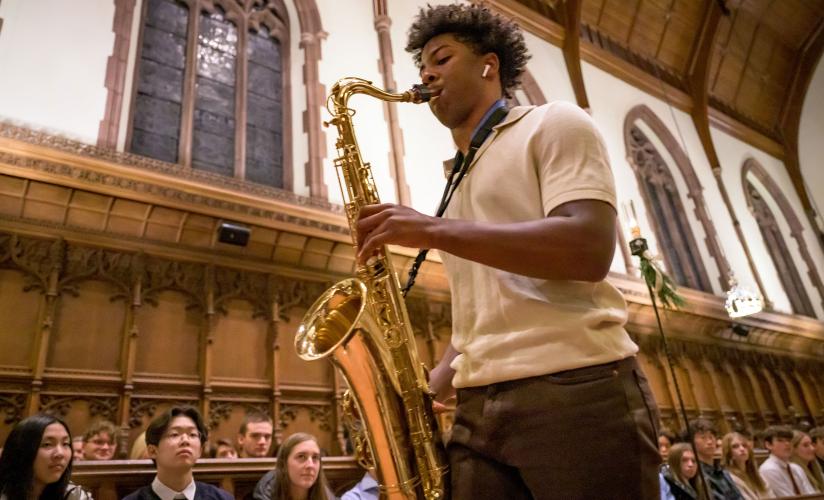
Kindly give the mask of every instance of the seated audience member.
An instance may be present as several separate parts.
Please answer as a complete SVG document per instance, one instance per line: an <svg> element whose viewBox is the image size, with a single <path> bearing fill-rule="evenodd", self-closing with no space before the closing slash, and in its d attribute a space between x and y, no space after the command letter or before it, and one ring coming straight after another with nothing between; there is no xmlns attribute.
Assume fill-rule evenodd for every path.
<svg viewBox="0 0 824 500"><path fill-rule="evenodd" d="M239 458L236 450L232 444L228 439L219 439L216 443L214 453L214 458L231 458L229 459Z"/></svg>
<svg viewBox="0 0 824 500"><path fill-rule="evenodd" d="M145 434L148 454L156 465L157 473L152 483L126 496L124 500L169 500L176 499L197 500L233 500L233 496L221 489L205 483L195 481L192 472L194 466L201 454L203 446L207 439L207 430L198 411L194 407L178 406L169 409L150 423Z"/></svg>
<svg viewBox="0 0 824 500"><path fill-rule="evenodd" d="M237 440L240 458L248 458L255 457L257 458L271 456L269 455L273 434L273 427L272 420L267 416L261 413L250 413L246 415L240 428Z"/></svg>
<svg viewBox="0 0 824 500"><path fill-rule="evenodd" d="M145 459L149 459L145 437L145 431L138 435L133 444L129 455L129 459L134 460Z"/></svg>
<svg viewBox="0 0 824 500"><path fill-rule="evenodd" d="M817 461L820 467L824 470L824 426L820 427L816 427L810 431L810 436L812 440L814 448Z"/></svg>
<svg viewBox="0 0 824 500"><path fill-rule="evenodd" d="M370 471L367 471L359 482L352 488L343 494L340 500L378 500L380 497L380 491L379 486L375 478Z"/></svg>
<svg viewBox="0 0 824 500"><path fill-rule="evenodd" d="M722 441L722 463L730 473L733 480L745 500L756 500L776 497L759 474L753 451L745 436L734 432L725 435Z"/></svg>
<svg viewBox="0 0 824 500"><path fill-rule="evenodd" d="M84 435L83 460L110 460L114 457L116 449L116 427L110 421L100 420L92 424Z"/></svg>
<svg viewBox="0 0 824 500"><path fill-rule="evenodd" d="M662 459L662 463L666 462L670 448L675 444L676 438L674 434L670 431L666 429L662 428L658 434L658 448Z"/></svg>
<svg viewBox="0 0 824 500"><path fill-rule="evenodd" d="M697 461L691 447L688 443L676 443L669 450L668 457L659 474L659 478L662 500L703 500L701 481L697 474L698 468Z"/></svg>
<svg viewBox="0 0 824 500"><path fill-rule="evenodd" d="M68 427L61 419L45 414L36 414L21 421L11 430L4 447L5 451L0 459L0 499L5 500L31 499L50 500L91 500L92 496L80 487L70 483L73 457L72 441Z"/></svg>
<svg viewBox="0 0 824 500"><path fill-rule="evenodd" d="M769 457L761 464L759 471L763 479L778 497L801 495L816 493L800 466L790 461L792 456L792 442L793 434L791 428L784 426L771 426L765 430L765 444L770 453Z"/></svg>
<svg viewBox="0 0 824 500"><path fill-rule="evenodd" d="M693 434L693 441L698 457L700 470L704 476L710 494L709 497L714 500L741 500L742 496L736 487L730 474L714 461L714 456L718 443L715 428L711 421L705 418L699 418L689 422L689 427Z"/></svg>
<svg viewBox="0 0 824 500"><path fill-rule="evenodd" d="M73 455L75 461L79 460L83 460L84 439L83 436L75 436L72 440Z"/></svg>
<svg viewBox="0 0 824 500"><path fill-rule="evenodd" d="M806 433L801 431L793 430L792 447L792 454L791 461L801 467L804 471L813 488L818 492L824 492L824 479L821 467L816 459L815 449L810 436Z"/></svg>
<svg viewBox="0 0 824 500"><path fill-rule="evenodd" d="M253 494L254 500L333 500L337 498L327 485L322 465L321 453L317 440L313 435L305 433L295 433L285 440L281 445L278 451L275 469L266 474L257 484Z"/></svg>

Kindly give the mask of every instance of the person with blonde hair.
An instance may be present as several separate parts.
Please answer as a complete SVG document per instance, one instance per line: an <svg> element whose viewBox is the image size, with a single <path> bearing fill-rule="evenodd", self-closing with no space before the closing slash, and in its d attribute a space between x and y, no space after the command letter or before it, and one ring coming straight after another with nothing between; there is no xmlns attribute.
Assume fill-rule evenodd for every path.
<svg viewBox="0 0 824 500"><path fill-rule="evenodd" d="M813 487L819 492L824 492L824 475L821 467L816 459L815 450L811 437L807 433L794 429L792 441L792 454L791 461L801 467L804 471L807 478Z"/></svg>
<svg viewBox="0 0 824 500"><path fill-rule="evenodd" d="M745 500L755 500L769 498L775 498L775 495L759 474L753 451L744 436L735 432L725 434L722 440L722 463L731 474L733 481Z"/></svg>
<svg viewBox="0 0 824 500"><path fill-rule="evenodd" d="M665 500L695 500L704 499L703 488L698 473L698 461L689 443L676 443L669 450L666 463L662 467L659 475L660 491L660 499Z"/></svg>
<svg viewBox="0 0 824 500"><path fill-rule="evenodd" d="M132 460L145 459L149 458L146 441L146 435L145 431L138 435L133 444L128 458Z"/></svg>

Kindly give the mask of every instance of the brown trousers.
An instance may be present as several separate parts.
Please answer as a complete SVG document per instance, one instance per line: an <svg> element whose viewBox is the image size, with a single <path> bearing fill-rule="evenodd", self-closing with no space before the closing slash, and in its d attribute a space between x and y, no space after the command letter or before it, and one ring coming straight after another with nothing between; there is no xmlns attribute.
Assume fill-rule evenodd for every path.
<svg viewBox="0 0 824 500"><path fill-rule="evenodd" d="M558 499L567 500L590 499L621 499L642 500L659 498L657 433L658 411L646 378L634 358L547 375L458 390L458 402L451 438L447 448L450 463L452 498L456 500L483 499Z"/></svg>

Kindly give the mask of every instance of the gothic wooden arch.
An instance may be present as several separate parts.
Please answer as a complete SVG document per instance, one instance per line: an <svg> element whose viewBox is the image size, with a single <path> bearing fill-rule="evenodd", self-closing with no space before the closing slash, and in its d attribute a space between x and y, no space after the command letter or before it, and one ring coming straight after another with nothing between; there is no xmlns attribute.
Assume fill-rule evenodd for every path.
<svg viewBox="0 0 824 500"><path fill-rule="evenodd" d="M753 198L747 186L749 182L747 178L750 174L761 183L778 206L790 229L791 236L795 240L802 258L807 266L809 279L818 292L821 300L822 307L824 307L824 285L803 236L803 227L785 195L759 162L753 158L749 158L744 163L741 173L742 186L750 213L753 213Z"/></svg>
<svg viewBox="0 0 824 500"><path fill-rule="evenodd" d="M688 157L665 125L650 108L642 104L634 107L628 112L624 122L624 140L629 162L640 182L640 174L639 169L630 154L632 137L631 133L635 122L640 121L646 124L655 134L664 145L675 162L688 188L687 196L695 202L695 214L704 229L706 236L705 242L711 256L716 263L720 273L719 280L722 291L727 288L730 275L729 265L719 245L716 231L707 211L703 196L703 188ZM704 269L704 277L708 282L708 277ZM657 228L656 224L652 225Z"/></svg>
<svg viewBox="0 0 824 500"><path fill-rule="evenodd" d="M529 70L525 68L521 78L520 88L525 93L531 104L535 105L539 105L547 103L547 100L537 82Z"/></svg>

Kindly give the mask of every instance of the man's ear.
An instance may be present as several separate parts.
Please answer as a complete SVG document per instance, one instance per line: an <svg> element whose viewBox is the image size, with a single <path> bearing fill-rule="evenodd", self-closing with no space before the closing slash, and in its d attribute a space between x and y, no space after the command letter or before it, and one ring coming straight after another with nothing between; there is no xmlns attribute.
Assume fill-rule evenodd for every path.
<svg viewBox="0 0 824 500"><path fill-rule="evenodd" d="M147 445L147 449L146 449L148 457L151 459L156 459L158 453L157 446L153 445Z"/></svg>
<svg viewBox="0 0 824 500"><path fill-rule="evenodd" d="M499 73L500 63L498 57L494 52L491 52L486 54L482 57L481 64L482 67L489 66L489 70L486 72L487 76L495 75Z"/></svg>

